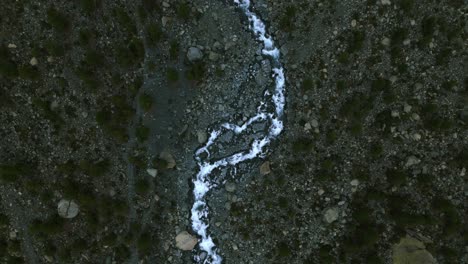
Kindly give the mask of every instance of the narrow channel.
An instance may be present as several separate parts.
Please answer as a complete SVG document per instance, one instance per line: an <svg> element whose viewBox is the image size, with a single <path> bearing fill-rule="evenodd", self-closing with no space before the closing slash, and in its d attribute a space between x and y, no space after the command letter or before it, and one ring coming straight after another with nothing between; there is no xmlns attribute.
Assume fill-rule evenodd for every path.
<svg viewBox="0 0 468 264"><path fill-rule="evenodd" d="M279 136L283 129L283 118L285 103L285 82L284 69L280 61L280 53L271 35L267 33L265 23L255 14L250 0L233 0L237 6L245 15L248 19L249 27L257 41L263 45L262 53L264 57L270 60L272 67L271 77L275 80L273 89L267 89L264 93L263 101L259 102L256 115L252 116L241 125L233 123L220 123L214 128L209 128L209 138L205 145L196 150L194 157L198 165L198 171L193 180L194 188L193 192L194 198L194 202L191 211L191 222L192 228L199 236L199 250L193 259L198 263L211 264L219 264L224 262L220 252L222 249L216 246L208 229L210 225L209 218L209 208L207 202L207 196L212 189L218 186L210 176L214 170L229 166L234 167L240 163L257 158L264 158L268 152L268 147L272 140ZM245 134L252 125L261 122L267 124L265 135L253 140L250 145L245 146L244 150L212 161L210 153L211 147L216 144L221 135L231 132L237 135Z"/></svg>

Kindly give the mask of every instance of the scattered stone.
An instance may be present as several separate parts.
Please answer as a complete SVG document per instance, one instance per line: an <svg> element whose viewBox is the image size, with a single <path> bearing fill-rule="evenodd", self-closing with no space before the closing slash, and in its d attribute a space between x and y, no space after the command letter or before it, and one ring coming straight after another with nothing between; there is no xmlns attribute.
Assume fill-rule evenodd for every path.
<svg viewBox="0 0 468 264"><path fill-rule="evenodd" d="M63 199L59 201L58 206L58 213L62 218L66 218L70 219L75 217L78 215L79 211L79 207L74 201L70 201L65 199Z"/></svg>
<svg viewBox="0 0 468 264"><path fill-rule="evenodd" d="M311 130L312 129L312 125L308 122L304 125L304 130L307 131Z"/></svg>
<svg viewBox="0 0 468 264"><path fill-rule="evenodd" d="M208 134L204 131L200 130L197 133L197 139L199 144L202 144L206 142L208 138L207 135Z"/></svg>
<svg viewBox="0 0 468 264"><path fill-rule="evenodd" d="M411 117L412 117L412 119L416 121L420 120L420 116L416 113L413 113Z"/></svg>
<svg viewBox="0 0 468 264"><path fill-rule="evenodd" d="M47 62L51 63L54 62L54 57L50 56L47 57Z"/></svg>
<svg viewBox="0 0 468 264"><path fill-rule="evenodd" d="M38 64L38 60L34 57L30 60L30 65L35 66Z"/></svg>
<svg viewBox="0 0 468 264"><path fill-rule="evenodd" d="M385 46L389 46L391 41L389 38L385 37L381 42L381 44Z"/></svg>
<svg viewBox="0 0 468 264"><path fill-rule="evenodd" d="M164 151L160 154L160 158L165 161L166 161L167 165L166 168L169 169L173 169L176 165L176 163L174 157L168 151Z"/></svg>
<svg viewBox="0 0 468 264"><path fill-rule="evenodd" d="M12 230L14 231L10 231L9 234L9 238L13 240L17 238L17 234L16 231Z"/></svg>
<svg viewBox="0 0 468 264"><path fill-rule="evenodd" d="M183 231L177 235L175 239L176 241L176 247L182 250L187 251L193 250L193 249L198 242L197 238L193 236L186 231Z"/></svg>
<svg viewBox="0 0 468 264"><path fill-rule="evenodd" d="M231 181L227 181L225 185L225 188L227 192L234 192L236 189L236 185L235 183Z"/></svg>
<svg viewBox="0 0 468 264"><path fill-rule="evenodd" d="M162 26L165 27L166 27L167 24L170 20L170 18L165 16L164 15L161 19Z"/></svg>
<svg viewBox="0 0 468 264"><path fill-rule="evenodd" d="M351 185L355 187L359 185L359 180L357 179L353 179L350 183Z"/></svg>
<svg viewBox="0 0 468 264"><path fill-rule="evenodd" d="M353 19L351 22L351 26L354 27L356 27L357 23L357 21Z"/></svg>
<svg viewBox="0 0 468 264"><path fill-rule="evenodd" d="M17 48L18 47L14 44L10 43L9 45L8 43L8 48L13 49Z"/></svg>
<svg viewBox="0 0 468 264"><path fill-rule="evenodd" d="M318 128L319 125L317 120L315 119L314 118L311 122L312 127L317 128Z"/></svg>
<svg viewBox="0 0 468 264"><path fill-rule="evenodd" d="M421 135L418 133L414 133L412 136L413 140L418 141L421 139Z"/></svg>
<svg viewBox="0 0 468 264"><path fill-rule="evenodd" d="M212 61L217 61L219 58L219 54L215 52L210 52L209 55L209 59Z"/></svg>
<svg viewBox="0 0 468 264"><path fill-rule="evenodd" d="M405 166L408 167L419 164L420 162L420 161L417 157L413 156L412 156L408 157L408 158Z"/></svg>
<svg viewBox="0 0 468 264"><path fill-rule="evenodd" d="M404 112L407 113L411 112L412 108L413 107L408 104L406 102L404 105Z"/></svg>
<svg viewBox="0 0 468 264"><path fill-rule="evenodd" d="M338 208L334 207L335 208L331 208L325 211L324 218L327 223L332 223L338 219L339 213Z"/></svg>
<svg viewBox="0 0 468 264"><path fill-rule="evenodd" d="M317 192L319 196L323 195L325 192L323 189L321 189Z"/></svg>
<svg viewBox="0 0 468 264"><path fill-rule="evenodd" d="M262 175L266 175L270 173L271 171L270 166L270 162L267 161L263 163L260 167L260 174Z"/></svg>
<svg viewBox="0 0 468 264"><path fill-rule="evenodd" d="M433 256L426 250L425 246L422 242L411 237L407 235L407 237L401 239L399 243L393 246L393 264L405 264L409 263L414 264L435 264L437 263Z"/></svg>
<svg viewBox="0 0 468 264"><path fill-rule="evenodd" d="M389 0L381 0L382 5L391 5L391 1Z"/></svg>
<svg viewBox="0 0 468 264"><path fill-rule="evenodd" d="M148 168L147 171L148 174L153 177L153 178L157 176L158 172L158 170L153 168Z"/></svg>
<svg viewBox="0 0 468 264"><path fill-rule="evenodd" d="M188 60L192 62L202 59L203 55L202 51L199 48L195 47L191 47L188 49L187 56Z"/></svg>

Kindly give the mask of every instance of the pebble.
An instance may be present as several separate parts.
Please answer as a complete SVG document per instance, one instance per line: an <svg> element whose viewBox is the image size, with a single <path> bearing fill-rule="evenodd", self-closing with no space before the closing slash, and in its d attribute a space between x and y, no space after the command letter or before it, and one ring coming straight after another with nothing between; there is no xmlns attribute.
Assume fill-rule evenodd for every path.
<svg viewBox="0 0 468 264"><path fill-rule="evenodd" d="M192 62L195 61L202 59L203 55L202 51L197 47L190 47L187 52L187 56L188 60Z"/></svg>
<svg viewBox="0 0 468 264"><path fill-rule="evenodd" d="M413 107L408 104L406 102L404 105L404 112L407 113L411 112L412 108Z"/></svg>
<svg viewBox="0 0 468 264"><path fill-rule="evenodd" d="M153 177L153 178L157 176L158 172L158 170L153 168L148 168L147 171L148 174Z"/></svg>
<svg viewBox="0 0 468 264"><path fill-rule="evenodd" d="M17 48L18 47L14 44L10 43L9 45L8 43L8 48L13 49Z"/></svg>
<svg viewBox="0 0 468 264"><path fill-rule="evenodd" d="M351 22L351 26L354 27L357 25L357 21L353 19Z"/></svg>
<svg viewBox="0 0 468 264"><path fill-rule="evenodd" d="M199 144L202 144L206 142L207 140L207 133L205 132L206 131L201 130L197 131L197 139Z"/></svg>
<svg viewBox="0 0 468 264"><path fill-rule="evenodd" d="M412 156L408 157L408 158L405 166L408 167L419 164L420 162L420 161L417 157L413 156Z"/></svg>
<svg viewBox="0 0 468 264"><path fill-rule="evenodd" d="M317 120L315 119L314 118L311 122L312 127L317 128L318 128L319 124Z"/></svg>
<svg viewBox="0 0 468 264"><path fill-rule="evenodd" d="M227 192L234 192L236 189L236 185L235 183L231 181L227 181L225 185L225 188Z"/></svg>
<svg viewBox="0 0 468 264"><path fill-rule="evenodd" d="M415 141L419 141L421 139L421 135L418 133L414 133L412 136L412 137Z"/></svg>
<svg viewBox="0 0 468 264"><path fill-rule="evenodd" d="M324 218L325 221L330 224L331 223L332 223L338 219L339 213L338 208L334 207L335 208L331 208L325 211Z"/></svg>
<svg viewBox="0 0 468 264"><path fill-rule="evenodd" d="M323 189L321 189L317 192L319 196L323 195L325 192Z"/></svg>
<svg viewBox="0 0 468 264"><path fill-rule="evenodd" d="M33 57L30 61L30 65L35 66L39 63L38 62L37 58Z"/></svg>
<svg viewBox="0 0 468 264"><path fill-rule="evenodd" d="M381 0L382 5L391 5L391 1L389 0Z"/></svg>
<svg viewBox="0 0 468 264"><path fill-rule="evenodd" d="M358 186L359 184L359 180L358 179L354 179L349 183L353 186Z"/></svg>
<svg viewBox="0 0 468 264"><path fill-rule="evenodd" d="M265 162L261 165L259 169L260 169L260 174L264 176L265 175L269 174L271 171L270 166L270 162L267 161Z"/></svg>
<svg viewBox="0 0 468 264"><path fill-rule="evenodd" d="M390 40L389 38L385 37L381 42L381 44L385 46L389 46L391 41Z"/></svg>

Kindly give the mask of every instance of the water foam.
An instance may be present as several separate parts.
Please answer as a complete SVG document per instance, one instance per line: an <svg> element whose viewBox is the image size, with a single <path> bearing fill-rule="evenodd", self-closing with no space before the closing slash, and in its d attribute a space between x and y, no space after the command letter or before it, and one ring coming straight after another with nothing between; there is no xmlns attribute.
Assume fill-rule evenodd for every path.
<svg viewBox="0 0 468 264"><path fill-rule="evenodd" d="M254 34L256 39L263 44L262 54L270 59L274 67L272 70L272 77L275 82L275 89L271 97L269 91L265 91L264 96L264 101L260 102L256 115L250 118L241 125L226 123L221 124L220 128L211 130L209 139L206 144L195 151L195 158L198 164L199 170L196 176L193 180L194 187L193 191L194 201L191 211L192 228L199 236L199 249L207 253L205 258L201 259L198 255L194 258L197 263L212 264L218 264L222 263L222 259L214 242L208 231L209 224L208 217L208 206L206 202L206 194L216 185L207 177L216 169L229 166L235 166L242 162L256 158L263 158L266 154L266 146L283 131L283 118L285 103L285 79L284 70L280 62L280 53L272 37L267 34L266 27L263 22L254 12L250 11L251 5L250 0L234 0L234 2L244 13L249 21L249 28ZM262 138L254 140L246 150L213 161L209 160L210 156L209 147L213 145L222 134L231 131L237 134L241 134L247 130L252 124L266 121L269 127L266 135ZM270 113L266 110L270 102L272 102L274 111Z"/></svg>

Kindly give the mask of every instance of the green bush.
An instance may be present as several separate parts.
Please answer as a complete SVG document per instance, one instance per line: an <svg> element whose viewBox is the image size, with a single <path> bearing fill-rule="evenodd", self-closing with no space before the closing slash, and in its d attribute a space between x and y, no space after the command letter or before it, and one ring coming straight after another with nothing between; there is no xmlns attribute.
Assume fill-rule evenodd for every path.
<svg viewBox="0 0 468 264"><path fill-rule="evenodd" d="M104 160L96 162L92 162L87 160L80 161L79 168L86 174L93 177L98 177L103 175L108 171L110 167L110 163L109 160L105 159Z"/></svg>
<svg viewBox="0 0 468 264"><path fill-rule="evenodd" d="M179 54L180 49L180 45L179 44L176 40L172 40L170 43L169 54L170 54L170 58L173 60L177 59Z"/></svg>
<svg viewBox="0 0 468 264"><path fill-rule="evenodd" d="M168 68L167 71L167 79L169 83L174 83L178 81L179 79L179 74L177 70L178 69L172 68Z"/></svg>
<svg viewBox="0 0 468 264"><path fill-rule="evenodd" d="M205 66L203 62L198 62L191 65L186 73L186 76L188 80L199 82L202 81L203 78L205 74Z"/></svg>
<svg viewBox="0 0 468 264"><path fill-rule="evenodd" d="M139 179L135 184L135 191L140 195L144 195L148 193L151 189L150 184L146 178L144 179Z"/></svg>
<svg viewBox="0 0 468 264"><path fill-rule="evenodd" d="M128 43L128 45L123 44L117 47L116 50L116 57L117 61L121 66L126 67L134 66L136 64L141 63L144 57L145 53L145 49L142 41L134 36Z"/></svg>
<svg viewBox="0 0 468 264"><path fill-rule="evenodd" d="M395 169L387 169L386 174L386 178L388 183L394 186L399 186L405 184L407 179L407 175L404 171Z"/></svg>
<svg viewBox="0 0 468 264"><path fill-rule="evenodd" d="M365 37L365 33L362 31L354 31L352 32L352 36L351 38L348 45L348 49L347 49L349 53L353 53L358 51L362 49L364 43Z"/></svg>
<svg viewBox="0 0 468 264"><path fill-rule="evenodd" d="M137 31L135 24L124 8L120 7L113 9L113 14L116 18L120 25L133 35L136 35Z"/></svg>
<svg viewBox="0 0 468 264"><path fill-rule="evenodd" d="M56 31L60 33L64 33L70 29L71 24L66 15L60 12L54 8L49 8L47 11L47 21Z"/></svg>
<svg viewBox="0 0 468 264"><path fill-rule="evenodd" d="M17 163L12 165L8 164L0 164L0 179L3 181L8 182L12 182L16 181L19 177L23 177L29 175L33 173L35 168L34 167L31 163Z"/></svg>
<svg viewBox="0 0 468 264"><path fill-rule="evenodd" d="M148 38L147 38L149 43L154 46L155 45L163 38L163 32L159 24L155 23L151 23L151 24L147 26L147 34Z"/></svg>
<svg viewBox="0 0 468 264"><path fill-rule="evenodd" d="M18 71L21 78L30 80L35 81L40 79L40 73L37 67L36 67L29 65L25 65L21 67L20 67Z"/></svg>
<svg viewBox="0 0 468 264"><path fill-rule="evenodd" d="M176 12L178 17L184 20L188 20L191 16L191 12L189 4L187 2L183 2L179 4L178 4Z"/></svg>
<svg viewBox="0 0 468 264"><path fill-rule="evenodd" d="M308 91L313 89L314 87L314 80L311 78L307 78L303 80L301 87L303 91Z"/></svg>
<svg viewBox="0 0 468 264"><path fill-rule="evenodd" d="M146 112L150 111L153 105L153 99L150 95L146 94L142 94L141 96L140 94L139 101L140 107Z"/></svg>
<svg viewBox="0 0 468 264"><path fill-rule="evenodd" d="M80 0L81 8L82 8L84 12L89 14L94 12L96 9L98 4L97 2L101 0Z"/></svg>
<svg viewBox="0 0 468 264"><path fill-rule="evenodd" d="M279 242L276 247L277 255L280 257L289 257L292 253L292 252L289 246L286 242Z"/></svg>
<svg viewBox="0 0 468 264"><path fill-rule="evenodd" d="M281 30L288 32L292 31L296 25L295 20L297 11L295 6L291 5L287 7L286 7L285 11L281 17L279 23Z"/></svg>
<svg viewBox="0 0 468 264"><path fill-rule="evenodd" d="M6 47L2 45L0 47L0 75L5 77L12 78L18 76L18 71L16 63L12 60L11 59L10 53L7 47Z"/></svg>
<svg viewBox="0 0 468 264"><path fill-rule="evenodd" d="M136 136L139 142L143 142L147 140L149 136L150 130L149 128L143 125L139 125L136 129Z"/></svg>

